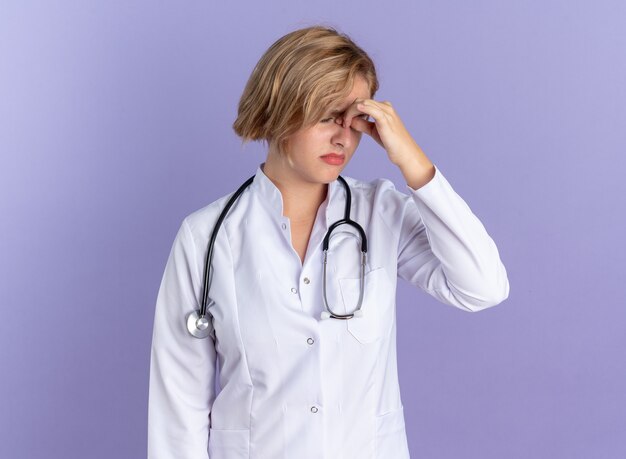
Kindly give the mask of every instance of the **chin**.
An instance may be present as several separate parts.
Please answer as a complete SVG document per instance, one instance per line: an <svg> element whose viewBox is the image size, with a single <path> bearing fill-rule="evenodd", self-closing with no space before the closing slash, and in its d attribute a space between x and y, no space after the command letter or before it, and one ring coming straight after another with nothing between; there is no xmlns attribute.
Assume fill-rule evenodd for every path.
<svg viewBox="0 0 626 459"><path fill-rule="evenodd" d="M322 182L326 183L327 184L336 180L337 180L338 176L343 172L343 169L337 170L339 169L332 171L330 171L324 174L324 178L322 178Z"/></svg>

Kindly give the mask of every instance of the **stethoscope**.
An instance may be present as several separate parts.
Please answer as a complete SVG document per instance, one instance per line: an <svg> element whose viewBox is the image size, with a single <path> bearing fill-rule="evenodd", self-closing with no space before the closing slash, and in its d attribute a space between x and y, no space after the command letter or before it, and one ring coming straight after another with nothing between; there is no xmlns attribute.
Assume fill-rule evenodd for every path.
<svg viewBox="0 0 626 459"><path fill-rule="evenodd" d="M363 228L357 223L350 219L351 193L349 186L343 177L338 176L338 180L344 185L347 194L344 214L344 218L333 223L329 228L323 240L323 297L326 310L322 312L321 318L348 319L355 317L362 317L361 305L363 300L364 288L364 278L367 248L367 240ZM332 231L342 224L352 225L358 231L361 238L361 253L360 290L358 302L354 312L347 314L335 313L328 303L326 292L326 273L328 248ZM211 236L205 261L203 289L201 308L186 315L186 322L189 333L196 338L206 338L211 332L207 315L207 304L210 285L210 275L214 244L219 228L233 204L242 193L253 181L255 176L252 176L231 196L216 223Z"/></svg>

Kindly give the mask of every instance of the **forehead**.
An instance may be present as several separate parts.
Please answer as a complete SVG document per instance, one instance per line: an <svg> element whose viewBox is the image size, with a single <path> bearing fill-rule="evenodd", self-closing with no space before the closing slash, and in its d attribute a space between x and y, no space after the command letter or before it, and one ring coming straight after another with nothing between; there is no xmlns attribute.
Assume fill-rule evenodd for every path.
<svg viewBox="0 0 626 459"><path fill-rule="evenodd" d="M342 99L335 101L331 106L329 110L331 114L339 114L343 112L353 103L358 99L366 99L371 97L367 81L361 77L356 77L352 89L349 95Z"/></svg>

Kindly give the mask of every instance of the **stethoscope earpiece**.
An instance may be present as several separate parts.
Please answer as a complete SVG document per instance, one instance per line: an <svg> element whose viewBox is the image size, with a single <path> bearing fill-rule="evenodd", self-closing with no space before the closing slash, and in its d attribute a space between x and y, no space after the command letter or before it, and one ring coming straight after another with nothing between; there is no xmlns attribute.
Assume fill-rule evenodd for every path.
<svg viewBox="0 0 626 459"><path fill-rule="evenodd" d="M361 318L364 316L363 310L359 309L354 311L354 312L350 314L340 315L334 315L327 311L323 311L320 315L320 316L322 320L331 318L340 319Z"/></svg>

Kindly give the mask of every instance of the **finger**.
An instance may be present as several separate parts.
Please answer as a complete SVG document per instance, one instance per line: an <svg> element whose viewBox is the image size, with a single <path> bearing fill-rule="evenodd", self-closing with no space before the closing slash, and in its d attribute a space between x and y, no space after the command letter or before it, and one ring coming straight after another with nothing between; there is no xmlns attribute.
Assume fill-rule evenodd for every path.
<svg viewBox="0 0 626 459"><path fill-rule="evenodd" d="M391 118L393 114L386 112L388 111L382 107L389 109L388 106L376 103L373 101L366 101L357 105L357 108L367 114L373 118L375 122L380 123L384 123L388 122Z"/></svg>
<svg viewBox="0 0 626 459"><path fill-rule="evenodd" d="M345 110L343 118L343 126L350 125L351 121L355 116L366 115L367 113L356 107L366 99L357 99Z"/></svg>
<svg viewBox="0 0 626 459"><path fill-rule="evenodd" d="M379 144L384 147L376 126L376 123L368 121L362 118L355 117L352 121L352 125L351 128L359 132L367 134Z"/></svg>
<svg viewBox="0 0 626 459"><path fill-rule="evenodd" d="M359 117L352 118L350 127L355 130L361 132L371 135L373 129L375 125L375 123Z"/></svg>
<svg viewBox="0 0 626 459"><path fill-rule="evenodd" d="M389 116L393 116L394 110L390 102L389 101L379 102L372 99L366 99L356 105L360 107L362 111L365 108L369 107L377 109L381 111Z"/></svg>

